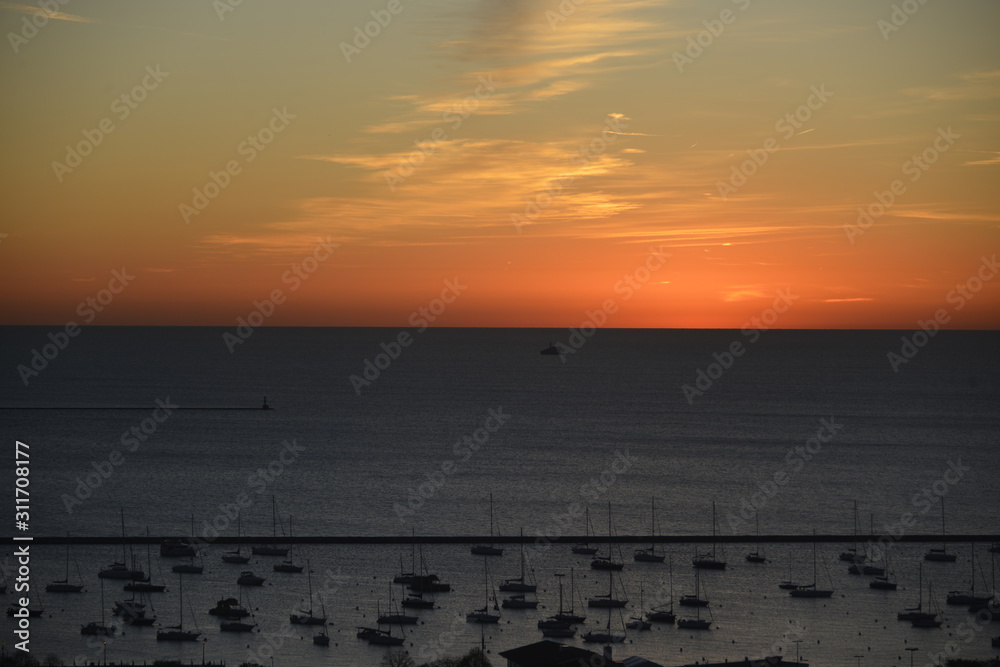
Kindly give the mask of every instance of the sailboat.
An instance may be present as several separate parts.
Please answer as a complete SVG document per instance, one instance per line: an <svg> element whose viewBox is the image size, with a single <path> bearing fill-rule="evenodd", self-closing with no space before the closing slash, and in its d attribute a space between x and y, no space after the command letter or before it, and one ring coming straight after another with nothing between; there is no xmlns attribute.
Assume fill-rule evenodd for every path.
<svg viewBox="0 0 1000 667"><path fill-rule="evenodd" d="M295 564L292 556L290 559L273 565L273 571L287 573L301 573L303 570L303 566ZM289 537L291 540L292 534L292 519L290 515L289 520ZM290 553L294 554L294 549L290 547Z"/></svg>
<svg viewBox="0 0 1000 667"><path fill-rule="evenodd" d="M413 625L417 624L418 620L417 616L412 616L400 613L398 609L396 609L392 590L392 583L389 586L389 603L391 608L391 612L386 614L378 614L377 621L378 624L400 625Z"/></svg>
<svg viewBox="0 0 1000 667"><path fill-rule="evenodd" d="M309 561L306 561L306 568L309 599L309 608L306 610L299 610L301 614L290 614L290 621L293 624L308 625L325 625L327 621L325 613L318 617L313 615L313 594L311 586L311 569L309 566Z"/></svg>
<svg viewBox="0 0 1000 667"><path fill-rule="evenodd" d="M885 574L879 574L874 580L869 583L870 588L878 590L889 590L893 591L897 590L897 584L889 567L889 561L888 550L883 550L883 568L877 568Z"/></svg>
<svg viewBox="0 0 1000 667"><path fill-rule="evenodd" d="M632 616L626 624L626 629L643 630L651 630L651 622L650 622L642 617L642 611L644 607L643 600L644 591L642 582L640 580L640 602L638 607L640 616Z"/></svg>
<svg viewBox="0 0 1000 667"><path fill-rule="evenodd" d="M494 536L494 522L493 497L491 493L489 497L490 517L490 533L491 543L488 545L476 545L471 548L471 554L475 555L494 556L499 556L503 554L503 548L494 546L492 540Z"/></svg>
<svg viewBox="0 0 1000 667"><path fill-rule="evenodd" d="M841 553L838 557L840 561L849 562L859 565L863 563L866 559L865 555L857 553L858 516L857 515L857 500L853 501L853 534L854 538L853 547Z"/></svg>
<svg viewBox="0 0 1000 667"><path fill-rule="evenodd" d="M147 569L149 572L144 579L137 581L132 581L124 586L124 590L128 592L137 592L141 593L162 592L165 590L165 585L151 584L151 556L149 542L149 529L147 525L146 530L147 543L146 547L147 555Z"/></svg>
<svg viewBox="0 0 1000 667"><path fill-rule="evenodd" d="M237 579L237 584L243 586L259 586L263 585L265 578L256 575L251 571L242 571L240 576Z"/></svg>
<svg viewBox="0 0 1000 667"><path fill-rule="evenodd" d="M574 624L582 623L586 620L585 616L575 615L575 604L576 600L575 591L575 575L574 568L571 568L570 575L571 580L570 609L566 612L560 604L560 611L553 617L557 620L567 622Z"/></svg>
<svg viewBox="0 0 1000 667"><path fill-rule="evenodd" d="M608 570L609 582L609 591L607 595L596 595L592 598L588 598L588 607L593 608L622 608L626 606L628 601L627 599L618 599L614 597L613 586L613 571Z"/></svg>
<svg viewBox="0 0 1000 667"><path fill-rule="evenodd" d="M590 630L582 636L583 642L620 643L625 641L625 634L616 634L611 631L611 608L622 608L627 604L627 600L621 600L614 598L613 587L613 571L609 571L609 593L606 595L599 595L588 600L588 606L593 607L603 607L608 609L607 621L604 632Z"/></svg>
<svg viewBox="0 0 1000 667"><path fill-rule="evenodd" d="M709 630L711 629L712 622L710 620L702 619L700 615L701 607L696 607L696 615L694 619L688 618L677 619L676 624L678 629L686 629Z"/></svg>
<svg viewBox="0 0 1000 667"><path fill-rule="evenodd" d="M918 603L916 607L906 609L902 612L897 613L897 620L903 621L926 620L934 620L938 614L934 613L924 612L922 609L922 562L919 568L918 591Z"/></svg>
<svg viewBox="0 0 1000 667"><path fill-rule="evenodd" d="M321 646L329 646L330 638L326 628L326 624L324 623L321 630L317 634L313 636L313 644ZM321 614L324 619L326 618L325 606L322 595L320 595Z"/></svg>
<svg viewBox="0 0 1000 667"><path fill-rule="evenodd" d="M567 638L575 637L576 629L572 627L572 622L559 618L565 613L563 605L563 587L562 578L565 574L557 573L554 575L559 578L559 611L557 615L548 618L537 622L537 628L542 630L542 634L546 637Z"/></svg>
<svg viewBox="0 0 1000 667"><path fill-rule="evenodd" d="M673 609L672 565L672 560L668 564L669 588L668 599L667 603L654 606L646 615L646 619L652 622L674 623L676 619Z"/></svg>
<svg viewBox="0 0 1000 667"><path fill-rule="evenodd" d="M189 558L189 562L188 563L176 565L171 568L173 572L181 574L202 574L204 569L203 565L199 564L195 564L194 559L197 554L196 550ZM192 544L194 540L194 517L192 513L191 518L191 528Z"/></svg>
<svg viewBox="0 0 1000 667"><path fill-rule="evenodd" d="M708 554L697 554L693 560L693 567L701 569L725 570L727 563L723 560L718 560L716 554L716 545L715 541L717 534L717 529L716 508L714 500L712 506L712 510L713 522L712 526L713 530L713 539L711 552Z"/></svg>
<svg viewBox="0 0 1000 667"><path fill-rule="evenodd" d="M404 642L404 636L392 636L391 629L387 631L379 628L365 628L359 627L357 636L366 640L371 644L390 646L401 646Z"/></svg>
<svg viewBox="0 0 1000 667"><path fill-rule="evenodd" d="M220 623L220 631L227 632L252 632L256 627L256 622L251 612L243 605L244 588L239 588L239 599L235 605L228 605L228 609L219 614L223 619ZM253 622L248 622L241 620L249 616Z"/></svg>
<svg viewBox="0 0 1000 667"><path fill-rule="evenodd" d="M357 637L365 640L372 644L394 646L400 646L405 642L402 636L393 636L390 631L382 630L378 628L369 628L358 626Z"/></svg>
<svg viewBox="0 0 1000 667"><path fill-rule="evenodd" d="M656 544L655 540L656 534L655 509L655 497L651 497L651 545L649 549L639 549L634 552L634 560L638 562L647 562L662 563L665 559L664 555L656 553Z"/></svg>
<svg viewBox="0 0 1000 667"><path fill-rule="evenodd" d="M580 555L593 555L597 553L597 548L590 546L589 541L586 541L582 544L574 545L571 549L572 553ZM593 533L593 531L589 515L589 506L585 510L585 538L589 538Z"/></svg>
<svg viewBox="0 0 1000 667"><path fill-rule="evenodd" d="M403 557L401 553L400 558L400 574L393 578L393 583L400 584L404 584L408 585L413 583L414 579L417 575L416 564L416 550L415 529L411 529L412 542L411 547L411 561L410 572L405 572L403 564Z"/></svg>
<svg viewBox="0 0 1000 667"><path fill-rule="evenodd" d="M532 592L536 592L537 586L526 581L525 572L525 561L523 541L523 528L520 533L520 577L505 580L499 587L499 590L503 592L518 592L523 593Z"/></svg>
<svg viewBox="0 0 1000 667"><path fill-rule="evenodd" d="M814 530L813 551L813 579L811 584L805 584L789 591L790 596L794 597L809 598L828 598L833 596L833 590L817 589L817 551Z"/></svg>
<svg viewBox="0 0 1000 667"><path fill-rule="evenodd" d="M705 607L709 604L708 600L700 597L700 571L696 569L695 572L695 594L686 594L681 597L679 601L679 606L694 607Z"/></svg>
<svg viewBox="0 0 1000 667"><path fill-rule="evenodd" d="M129 599L116 602L112 612L116 615L120 615L125 623L130 625L145 626L151 625L156 621L155 617L146 615L146 604L140 601L145 594L144 586L151 586L154 591L159 587L148 585L148 578L142 582L131 582L124 587L126 591L130 591L131 595ZM136 592L140 592L140 600L136 599ZM133 568L135 568L135 556L133 555Z"/></svg>
<svg viewBox="0 0 1000 667"><path fill-rule="evenodd" d="M420 575L414 575L412 582L407 587L415 593L438 593L449 592L451 588L450 584L441 581L437 574L429 573L423 553L422 544L419 547Z"/></svg>
<svg viewBox="0 0 1000 667"><path fill-rule="evenodd" d="M253 546L251 550L253 555L261 555L287 557L289 549L277 546L277 514L275 497L272 494L272 545L263 545Z"/></svg>
<svg viewBox="0 0 1000 667"><path fill-rule="evenodd" d="M941 549L932 548L927 551L923 557L925 561L938 562L956 562L956 555L947 553L946 548L946 544L943 540ZM945 526L944 497L941 495L942 540L946 533Z"/></svg>
<svg viewBox="0 0 1000 667"><path fill-rule="evenodd" d="M937 618L938 614L936 610L936 604L933 598L933 592L932 583L929 582L928 589L928 605L931 611L928 616L911 619L911 626L917 628L938 628L942 625L943 621Z"/></svg>
<svg viewBox="0 0 1000 667"><path fill-rule="evenodd" d="M140 570L129 569L126 564L128 560L124 519L124 511L122 507L121 512L122 546L123 552L123 558L121 563L115 562L103 570L99 571L98 575L100 578L117 579L141 580L145 578L145 573Z"/></svg>
<svg viewBox="0 0 1000 667"><path fill-rule="evenodd" d="M794 582L791 578L791 566L792 560L791 551L789 548L788 559L788 572L787 579L779 583L778 588L784 590L792 590L796 589L800 586Z"/></svg>
<svg viewBox="0 0 1000 667"><path fill-rule="evenodd" d="M499 622L500 616L497 614L491 614L489 607L490 600L489 591L489 580L487 559L484 556L484 581L485 603L483 608L466 614L466 622L485 624L494 624ZM494 610L497 608L494 603Z"/></svg>
<svg viewBox="0 0 1000 667"><path fill-rule="evenodd" d="M957 591L950 591L946 599L946 603L950 605L961 605L965 606L974 605L981 605L989 602L993 599L993 595L983 596L976 596L976 590L975 581L976 577L975 566L975 544L970 545L971 579L971 589L968 593Z"/></svg>
<svg viewBox="0 0 1000 667"><path fill-rule="evenodd" d="M47 585L45 591L51 593L55 592L62 593L78 593L82 592L84 586L81 584L69 584L69 568L70 552L69 535L67 532L66 562L64 579L56 581Z"/></svg>
<svg viewBox="0 0 1000 667"><path fill-rule="evenodd" d="M744 557L747 562L760 564L766 562L766 557L761 553L759 539L760 535L759 524L759 513L755 513L756 529L756 533L758 540L755 546L755 550Z"/></svg>
<svg viewBox="0 0 1000 667"><path fill-rule="evenodd" d="M710 630L712 624L710 620L702 619L700 613L702 607L708 607L707 594L705 599L700 599L700 571L695 569L696 585L696 591L693 596L689 595L681 597L680 605L695 607L696 613L694 618L680 618L676 622L678 629L687 629Z"/></svg>
<svg viewBox="0 0 1000 667"><path fill-rule="evenodd" d="M613 560L613 551L614 545L611 540L613 539L613 532L611 512L611 504L609 500L608 507L608 534L609 538L608 547L608 556L597 556L592 560L590 565L592 569L617 571L622 570L624 566L623 562Z"/></svg>
<svg viewBox="0 0 1000 667"><path fill-rule="evenodd" d="M245 564L250 561L250 557L242 554L242 545L239 541L241 534L241 514L238 512L237 521L237 537L238 539L236 551L228 551L223 554L221 558L223 562L231 564Z"/></svg>
<svg viewBox="0 0 1000 667"><path fill-rule="evenodd" d="M104 586L102 579L101 584L101 599L100 603L101 613L101 622L91 622L81 627L81 635L92 635L111 636L115 634L116 630L115 626L106 626L104 620L104 611L105 607L104 596Z"/></svg>
<svg viewBox="0 0 1000 667"><path fill-rule="evenodd" d="M166 629L157 631L156 636L156 641L196 641L200 636L200 632L186 631L183 628L183 610L184 606L183 589L183 574L178 574L179 588L179 598L180 602L179 607L179 622L178 626L173 626Z"/></svg>

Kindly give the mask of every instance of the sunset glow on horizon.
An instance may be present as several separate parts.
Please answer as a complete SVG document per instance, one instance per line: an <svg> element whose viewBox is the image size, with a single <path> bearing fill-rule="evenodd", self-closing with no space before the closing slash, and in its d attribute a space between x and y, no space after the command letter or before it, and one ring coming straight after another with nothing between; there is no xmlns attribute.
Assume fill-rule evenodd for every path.
<svg viewBox="0 0 1000 667"><path fill-rule="evenodd" d="M280 292L267 326L412 326L411 316L457 283L463 287L431 326L576 327L611 299L607 327L739 328L783 297L794 299L775 328L912 329L944 310L943 329L1000 329L1000 187L1000 46L995 38L1000 6L984 0L949 3L653 0L376 0L361 2L132 2L96 0L49 11L31 3L0 2L5 86L2 253L4 324L231 325ZM86 318L87 302L109 286L116 271L133 277Z"/></svg>

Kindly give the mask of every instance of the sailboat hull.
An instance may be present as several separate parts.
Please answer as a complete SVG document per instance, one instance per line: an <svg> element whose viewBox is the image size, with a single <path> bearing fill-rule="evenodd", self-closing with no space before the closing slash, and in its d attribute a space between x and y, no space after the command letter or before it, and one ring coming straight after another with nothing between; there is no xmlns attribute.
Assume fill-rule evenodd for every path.
<svg viewBox="0 0 1000 667"><path fill-rule="evenodd" d="M65 583L53 583L46 586L45 591L51 593L81 593L84 585L76 585Z"/></svg>
<svg viewBox="0 0 1000 667"><path fill-rule="evenodd" d="M167 631L160 631L156 633L156 641L197 641L201 633L179 630L169 630Z"/></svg>
<svg viewBox="0 0 1000 667"><path fill-rule="evenodd" d="M480 545L472 547L470 551L472 555L501 556L503 553L503 549L497 547Z"/></svg>
<svg viewBox="0 0 1000 667"><path fill-rule="evenodd" d="M249 563L250 557L238 555L224 555L221 560L226 563L233 564L244 564Z"/></svg>
<svg viewBox="0 0 1000 667"><path fill-rule="evenodd" d="M817 589L801 587L790 591L790 596L798 598L830 598L833 594L833 590L817 590Z"/></svg>
<svg viewBox="0 0 1000 667"><path fill-rule="evenodd" d="M665 560L665 556L653 554L648 552L638 552L634 554L634 560L638 562L663 563Z"/></svg>
<svg viewBox="0 0 1000 667"><path fill-rule="evenodd" d="M692 563L694 568L702 569L725 570L727 563L722 561L718 561L713 559L694 559Z"/></svg>
<svg viewBox="0 0 1000 667"><path fill-rule="evenodd" d="M583 641L589 643L621 643L625 641L625 636L611 633L601 632L589 632L582 636Z"/></svg>
<svg viewBox="0 0 1000 667"><path fill-rule="evenodd" d="M622 608L626 606L628 601L626 600L622 600L602 598L603 599L588 599L588 607L593 608Z"/></svg>
<svg viewBox="0 0 1000 667"><path fill-rule="evenodd" d="M274 556L287 557L289 551L287 548L263 546L256 546L251 549L252 555Z"/></svg>
<svg viewBox="0 0 1000 667"><path fill-rule="evenodd" d="M244 623L236 621L232 621L228 622L224 622L220 624L220 631L227 632L252 632L255 627L253 624Z"/></svg>
<svg viewBox="0 0 1000 667"><path fill-rule="evenodd" d="M605 558L599 558L591 561L591 568L596 570L613 571L619 571L623 569L624 565L623 563L616 562Z"/></svg>

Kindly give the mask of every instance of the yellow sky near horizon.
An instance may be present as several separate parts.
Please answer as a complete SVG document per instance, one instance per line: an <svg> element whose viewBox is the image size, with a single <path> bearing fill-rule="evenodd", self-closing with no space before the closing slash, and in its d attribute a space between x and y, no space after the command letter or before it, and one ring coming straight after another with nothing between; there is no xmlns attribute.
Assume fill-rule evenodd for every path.
<svg viewBox="0 0 1000 667"><path fill-rule="evenodd" d="M944 307L954 328L1000 328L1000 288L982 261L996 255L1000 238L997 175L1000 164L1000 47L994 38L1000 7L985 0L925 4L908 16L889 2L610 0L418 0L346 2L93 2L63 4L54 16L29 3L0 2L1 64L8 97L3 109L3 311L8 324L60 324L76 317L77 304L106 286L112 270L125 267L137 277L96 317L93 324L231 324L277 288L287 297L266 323L282 325L406 326L408 315L434 298L450 278L469 286L437 321L444 326L577 326L608 297L620 303L608 327L739 327L771 305L779 289L799 297L774 326L786 328L912 328ZM640 268L656 247L671 254L662 267L644 276ZM338 247L304 272L321 238ZM643 278L627 299L619 281Z"/></svg>

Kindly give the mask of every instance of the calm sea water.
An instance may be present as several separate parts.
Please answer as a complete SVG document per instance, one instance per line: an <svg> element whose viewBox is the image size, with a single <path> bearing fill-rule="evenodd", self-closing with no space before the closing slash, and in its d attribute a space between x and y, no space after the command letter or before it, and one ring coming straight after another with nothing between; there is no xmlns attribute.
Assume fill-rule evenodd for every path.
<svg viewBox="0 0 1000 667"><path fill-rule="evenodd" d="M908 512L916 516L907 533L939 534L943 492L949 533L1000 533L996 482L1000 468L1000 335L992 332L941 332L895 373L885 355L900 349L902 332L766 332L754 343L738 331L600 330L566 360L537 353L551 341L570 342L567 330L410 330L414 340L366 386L353 381L388 343L399 333L390 329L260 329L230 353L218 328L87 328L25 386L17 371L55 328L2 328L2 404L7 407L137 407L141 410L2 410L4 440L31 444L31 535L119 535L122 507L128 534L185 534L192 528L211 537L210 524L236 535L225 509L244 498L243 530L250 535L270 534L272 494L287 532L289 514L299 535L480 535L489 531L489 494L501 534L580 534L586 529L576 507L589 506L596 532L606 533L609 501L617 534L649 534L651 497L656 499L658 532L673 535L709 534L715 501L721 534L754 534L754 522L734 522L756 504L762 534L852 533L855 499L862 527L880 533ZM948 608L943 630L921 632L895 620L894 612L917 601L917 564L924 545L901 545L892 556L901 591L877 594L835 559L842 545L819 545L820 575L838 591L830 601L791 600L775 584L787 577L811 579L811 546L766 545L770 564L752 567L741 560L748 547L728 546L729 571L704 575L718 629L695 636L669 627L634 636L616 654L644 656L667 665L758 656L781 644L820 665L866 664L910 664L905 648L917 646L923 658L952 642L964 658L995 655L988 638L1000 634L1000 625L961 627L973 618L962 608ZM308 546L316 590L324 585L334 647L315 648L306 632L283 640L274 664L377 665L384 652L355 639L352 627L370 622L409 546ZM239 566L223 565L214 546L204 559L206 574L185 578L185 626L195 622L208 638L205 655L235 664L290 628L286 615L308 593L304 576L271 573L271 560L259 557L250 565L269 580L251 595L263 633L236 637L220 634L206 611L219 597L235 595ZM483 563L462 546L425 547L428 565L455 586L407 637L407 648L421 661L434 641L456 654L480 643L479 626L466 625L461 616L484 603ZM45 596L46 617L34 625L34 651L99 660L103 649L89 649L78 625L100 617L98 569L121 557L121 547L83 546L70 553L89 591L79 596ZM531 557L544 611L507 613L484 637L493 654L541 638L533 623L558 606L555 572L577 567L577 596L606 591L608 581L560 545ZM153 630L129 628L108 647L108 659L200 658L202 647L157 644ZM633 605L667 595L667 567L630 563L622 581ZM924 568L936 596L970 585L970 546L954 545L960 562ZM166 626L178 621L176 574L153 552L151 572L172 590L153 598L157 614ZM65 549L35 546L35 583L63 577ZM691 546L671 545L674 593L692 592ZM152 420L157 401L187 408L258 406L265 394L273 411L179 410ZM490 562L492 580L517 576L517 550ZM978 589L992 585L990 557L984 544L977 547ZM747 348L726 370L708 367L735 340ZM682 387L695 384L701 370L718 377L689 403ZM120 584L108 584L104 606L122 597ZM604 625L607 617L590 609L588 624ZM145 440L121 439L135 427ZM13 624L1 622L9 646Z"/></svg>

